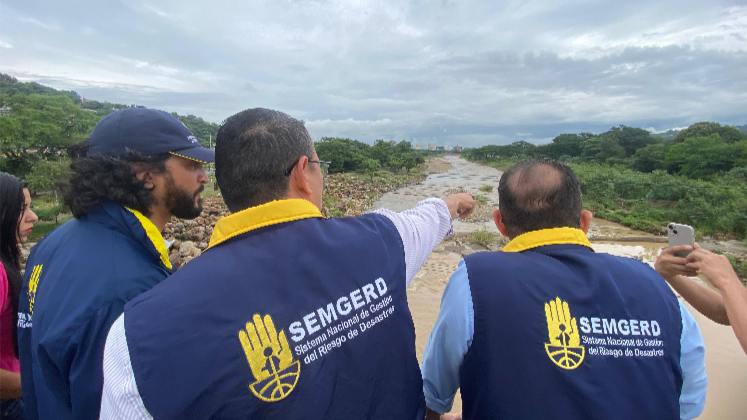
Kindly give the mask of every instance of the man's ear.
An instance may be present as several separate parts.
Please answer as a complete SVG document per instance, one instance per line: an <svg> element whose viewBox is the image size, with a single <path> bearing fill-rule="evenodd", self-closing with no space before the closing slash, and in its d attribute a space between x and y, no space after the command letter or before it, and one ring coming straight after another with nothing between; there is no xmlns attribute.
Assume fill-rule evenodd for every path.
<svg viewBox="0 0 747 420"><path fill-rule="evenodd" d="M582 210L580 218L580 228L585 234L588 233L592 219L593 219L593 215L590 211L586 210Z"/></svg>
<svg viewBox="0 0 747 420"><path fill-rule="evenodd" d="M138 181L144 182L144 188L150 191L155 189L155 183L153 175L151 171L150 172L151 167L145 163L139 162L135 162L132 169L133 174Z"/></svg>
<svg viewBox="0 0 747 420"><path fill-rule="evenodd" d="M308 157L302 156L299 160L297 164L293 169L291 173L291 182L295 183L295 186L297 190L309 196L312 194L312 191L307 169L309 161Z"/></svg>
<svg viewBox="0 0 747 420"><path fill-rule="evenodd" d="M499 209L494 209L492 213L495 224L501 234L506 237L509 237L508 231L502 219L502 215Z"/></svg>

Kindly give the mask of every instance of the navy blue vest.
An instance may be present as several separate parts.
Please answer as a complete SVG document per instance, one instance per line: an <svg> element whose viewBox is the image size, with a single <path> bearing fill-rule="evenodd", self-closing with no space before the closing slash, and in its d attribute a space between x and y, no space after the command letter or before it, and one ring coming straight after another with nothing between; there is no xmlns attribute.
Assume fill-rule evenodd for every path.
<svg viewBox="0 0 747 420"><path fill-rule="evenodd" d="M679 399L682 383L682 376L679 362L682 325L677 299L665 282L652 268L636 260L597 253L584 245L544 245L520 253L506 252L477 253L465 257L474 308L474 338L460 371L460 380L464 419L679 419Z"/></svg>
<svg viewBox="0 0 747 420"><path fill-rule="evenodd" d="M103 387L103 354L108 331L122 312L126 302L157 285L169 275L171 267L165 245L158 229L146 217L107 200L91 208L86 216L66 222L45 237L33 250L28 261L24 284L19 304L19 327L18 332L25 419L83 420L98 419Z"/></svg>
<svg viewBox="0 0 747 420"><path fill-rule="evenodd" d="M127 305L125 312L126 337L138 390L148 411L157 419L423 419L425 410L422 381L415 353L415 332L406 297L404 250L398 231L388 219L377 214L354 218L334 219L310 218L274 224L241 233L213 247L157 287ZM230 216L233 224L242 217L242 212Z"/></svg>

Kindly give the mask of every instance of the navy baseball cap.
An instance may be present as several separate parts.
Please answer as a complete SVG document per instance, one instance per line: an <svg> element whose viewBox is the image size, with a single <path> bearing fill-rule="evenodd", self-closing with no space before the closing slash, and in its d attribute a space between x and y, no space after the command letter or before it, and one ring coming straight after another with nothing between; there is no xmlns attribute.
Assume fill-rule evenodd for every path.
<svg viewBox="0 0 747 420"><path fill-rule="evenodd" d="M143 108L127 108L115 112L105 117L97 123L89 137L89 155L120 156L130 151L136 151L146 155L153 155L169 153L177 156L204 163L214 163L215 159L214 151L204 148L186 126L169 113L158 110Z"/></svg>

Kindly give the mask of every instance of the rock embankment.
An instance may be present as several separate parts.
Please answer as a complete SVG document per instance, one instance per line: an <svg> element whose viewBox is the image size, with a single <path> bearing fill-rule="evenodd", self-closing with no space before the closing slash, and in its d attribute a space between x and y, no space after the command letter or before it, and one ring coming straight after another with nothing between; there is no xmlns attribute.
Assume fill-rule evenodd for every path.
<svg viewBox="0 0 747 420"><path fill-rule="evenodd" d="M230 214L221 197L207 198L203 200L203 212L194 220L173 219L167 224L163 232L164 238L168 241L174 241L170 249L170 259L175 269L179 268L201 254L208 246L214 227L219 220Z"/></svg>
<svg viewBox="0 0 747 420"><path fill-rule="evenodd" d="M425 174L394 175L387 173L372 178L361 174L334 174L325 179L325 187L322 212L326 217L336 217L359 216L371 208L376 200L386 193L421 181L426 178Z"/></svg>

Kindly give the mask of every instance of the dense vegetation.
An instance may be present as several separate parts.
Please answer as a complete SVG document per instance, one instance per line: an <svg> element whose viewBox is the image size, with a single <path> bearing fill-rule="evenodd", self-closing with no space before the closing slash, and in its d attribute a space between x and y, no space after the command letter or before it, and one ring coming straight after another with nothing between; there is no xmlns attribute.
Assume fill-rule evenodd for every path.
<svg viewBox="0 0 747 420"><path fill-rule="evenodd" d="M57 191L66 181L69 174L69 160L66 155L67 147L86 137L101 118L117 110L136 106L82 99L76 92L56 90L33 82L23 83L8 75L0 74L0 145L2 153L0 161L0 170L21 177L27 181L32 191ZM192 115L183 116L171 113L189 128L201 143L206 146L214 139L219 126Z"/></svg>
<svg viewBox="0 0 747 420"><path fill-rule="evenodd" d="M697 233L725 237L747 238L747 135L735 127L709 122L693 124L669 140L653 135L642 129L620 126L598 135L586 133L558 135L550 144L538 146L525 142L519 142L504 146L487 146L462 152L464 157L503 169L517 162L532 158L550 158L563 160L573 168L581 182L585 205L598 216L637 229L659 233L670 220L695 226Z"/></svg>
<svg viewBox="0 0 747 420"><path fill-rule="evenodd" d="M117 110L136 106L82 99L76 92L58 90L32 82L22 83L10 76L0 73L0 171L13 174L25 180L33 193L40 192L48 193L34 201L34 209L41 221L54 223L39 223L34 232L34 241L55 227L62 214L67 212L60 199L60 194L71 175L70 160L67 156L67 147L87 137L100 119ZM171 113L188 127L201 143L206 146L214 139L219 126L192 115L183 116Z"/></svg>
<svg viewBox="0 0 747 420"><path fill-rule="evenodd" d="M466 158L502 168L524 159L546 157L563 160L571 164L581 180L586 205L599 216L635 228L658 233L669 220L691 224L702 234L743 238L747 237L747 126L734 127L704 121L679 132L672 131L656 136L643 129L620 126L598 135L587 133L558 135L550 144L538 146L523 141L504 146L487 146L463 151ZM70 174L66 148L87 136L101 118L119 109L136 106L82 99L76 92L56 90L36 83L22 83L7 75L0 74L0 170L14 174L26 180L33 191L54 193L61 190ZM415 151L407 140L397 143L379 140L373 145L345 138L324 138L315 144L320 159L332 162L330 170L366 172L370 177L383 167L395 172L408 171L422 163L428 151ZM191 130L204 146L215 139L219 126L192 115L173 114ZM41 212L45 219L53 220L64 210L52 199L49 208Z"/></svg>
<svg viewBox="0 0 747 420"><path fill-rule="evenodd" d="M357 171L372 174L385 167L397 172L404 169L409 170L424 162L423 154L413 150L410 142L404 140L398 143L379 140L372 146L362 142L345 138L324 138L314 144L320 160L331 161L330 170L334 172L347 171Z"/></svg>

